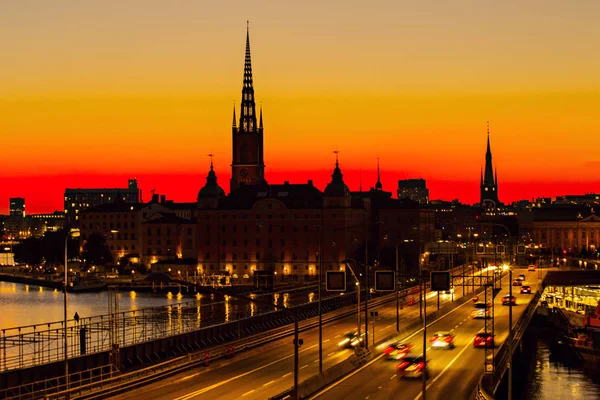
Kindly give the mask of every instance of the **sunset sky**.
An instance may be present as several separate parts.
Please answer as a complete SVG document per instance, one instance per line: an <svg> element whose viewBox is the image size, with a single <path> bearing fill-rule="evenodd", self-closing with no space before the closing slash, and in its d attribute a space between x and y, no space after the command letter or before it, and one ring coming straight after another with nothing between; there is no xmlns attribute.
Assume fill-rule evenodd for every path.
<svg viewBox="0 0 600 400"><path fill-rule="evenodd" d="M570 193L600 192L600 2L596 0L460 1L309 1L78 0L19 0L0 3L0 130L2 137L0 173L0 213L8 213L9 197L25 197L29 214L62 209L64 187L125 187L129 178L137 177L146 201L152 189L176 201L194 201L208 171L208 153L213 152L220 185L228 192L230 175L232 106L241 99L246 23L249 19L255 93L264 110L266 179L271 183L314 181L321 189L330 178L335 149L339 149L343 177L352 190L358 190L360 169L364 188L375 183L377 156L381 161L383 188L395 192L398 179L424 177L428 182L431 198L454 199L469 203L478 201L480 169L485 161L486 121L490 121L493 158L498 170L500 200L507 202L535 196L555 196Z"/></svg>

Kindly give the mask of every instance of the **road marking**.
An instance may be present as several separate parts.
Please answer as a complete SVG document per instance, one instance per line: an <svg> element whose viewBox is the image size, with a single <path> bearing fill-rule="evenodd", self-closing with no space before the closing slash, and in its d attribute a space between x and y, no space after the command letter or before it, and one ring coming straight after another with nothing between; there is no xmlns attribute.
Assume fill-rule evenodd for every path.
<svg viewBox="0 0 600 400"><path fill-rule="evenodd" d="M334 337L334 338L338 338L342 335L337 335L335 336Z"/></svg>
<svg viewBox="0 0 600 400"><path fill-rule="evenodd" d="M459 353L456 357L452 359L442 371L427 385L426 390L430 388L442 375L446 372L459 357L465 352L468 347L470 347L474 339L470 339L468 343ZM422 394L421 392L414 400L417 400L421 398Z"/></svg>
<svg viewBox="0 0 600 400"><path fill-rule="evenodd" d="M275 380L271 380L273 381L268 382L263 385L263 387L267 386L275 382Z"/></svg>
<svg viewBox="0 0 600 400"><path fill-rule="evenodd" d="M316 363L319 362L319 359L317 359L312 362Z"/></svg>
<svg viewBox="0 0 600 400"><path fill-rule="evenodd" d="M290 372L286 374L281 377L284 378L292 374L292 372Z"/></svg>
<svg viewBox="0 0 600 400"><path fill-rule="evenodd" d="M335 354L337 352L332 352L328 354L327 357L329 357Z"/></svg>
<svg viewBox="0 0 600 400"><path fill-rule="evenodd" d="M305 365L301 367L300 366L300 370L301 370L308 367L308 363L307 365Z"/></svg>
<svg viewBox="0 0 600 400"><path fill-rule="evenodd" d="M221 386L250 374L268 367L289 358L294 357L294 354L289 355L262 366L246 372L239 375L217 383L205 388L203 388L179 397L173 400L188 400ZM307 351L312 348L317 347L317 344L310 346L299 352L301 353Z"/></svg>
<svg viewBox="0 0 600 400"><path fill-rule="evenodd" d="M391 380L397 377L395 376L397 375L394 375L389 379Z"/></svg>
<svg viewBox="0 0 600 400"><path fill-rule="evenodd" d="M324 343L329 342L331 339L327 339L322 342Z"/></svg>
<svg viewBox="0 0 600 400"><path fill-rule="evenodd" d="M339 380L330 386L323 389L312 396L308 399L313 399L317 398L340 384L358 373L364 369L368 367L380 359L385 355L383 353L378 356L366 364L361 367L350 374ZM451 310L446 314L429 323L427 326L428 327L436 323L440 320L446 317L469 303L467 302L462 304ZM405 341L410 339L418 334L423 331L423 327L419 329L407 337L403 339ZM180 400L179 398L174 400Z"/></svg>
<svg viewBox="0 0 600 400"><path fill-rule="evenodd" d="M389 328L395 325L396 324L391 324L386 327Z"/></svg>
<svg viewBox="0 0 600 400"><path fill-rule="evenodd" d="M201 373L194 373L196 374L189 375L182 378L176 381L177 382L181 382L192 378L200 374Z"/></svg>
<svg viewBox="0 0 600 400"><path fill-rule="evenodd" d="M242 397L243 397L250 394L254 392L256 390L251 390L247 392L243 394L242 393Z"/></svg>

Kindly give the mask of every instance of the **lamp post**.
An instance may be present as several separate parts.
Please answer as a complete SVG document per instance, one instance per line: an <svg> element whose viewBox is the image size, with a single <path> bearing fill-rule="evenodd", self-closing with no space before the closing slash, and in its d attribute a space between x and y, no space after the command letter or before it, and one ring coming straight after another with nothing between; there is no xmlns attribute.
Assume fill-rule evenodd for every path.
<svg viewBox="0 0 600 400"><path fill-rule="evenodd" d="M65 386L67 393L68 398L69 383L68 360L68 334L67 330L68 306L68 296L67 292L68 280L68 241L71 236L75 238L80 236L80 233L78 229L71 229L66 233L65 244L65 254L64 277L64 283L63 287L64 295L64 355L65 381Z"/></svg>

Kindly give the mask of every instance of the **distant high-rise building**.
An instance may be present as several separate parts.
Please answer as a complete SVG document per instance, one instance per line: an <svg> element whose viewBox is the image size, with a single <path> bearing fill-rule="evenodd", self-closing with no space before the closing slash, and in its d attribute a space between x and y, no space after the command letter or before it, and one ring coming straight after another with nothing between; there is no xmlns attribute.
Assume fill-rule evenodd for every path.
<svg viewBox="0 0 600 400"><path fill-rule="evenodd" d="M247 28L245 61L243 82L242 97L240 111L239 126L236 126L236 120L235 105L233 111L232 136L232 175L230 183L230 192L244 184L251 185L262 184L266 183L264 175L264 168L263 127L262 106L260 110L260 118L257 125L256 108L254 94L249 37L249 32Z"/></svg>
<svg viewBox="0 0 600 400"><path fill-rule="evenodd" d="M485 173L482 171L480 179L480 204L490 208L497 208L500 204L498 198L498 190L497 169L495 175L493 168L489 134L489 126L488 124L487 141L486 161L485 166Z"/></svg>
<svg viewBox="0 0 600 400"><path fill-rule="evenodd" d="M408 198L421 204L429 204L429 192L426 186L426 180L422 179L407 179L405 180L399 180L397 194L399 199Z"/></svg>
<svg viewBox="0 0 600 400"><path fill-rule="evenodd" d="M9 216L13 217L25 217L26 214L25 209L25 199L23 198L18 197L16 198L10 198Z"/></svg>
<svg viewBox="0 0 600 400"><path fill-rule="evenodd" d="M68 226L76 225L79 218L79 213L83 210L103 204L120 202L123 203L137 203L141 202L141 191L138 187L136 178L128 181L128 188L89 188L65 189L64 202L65 221Z"/></svg>

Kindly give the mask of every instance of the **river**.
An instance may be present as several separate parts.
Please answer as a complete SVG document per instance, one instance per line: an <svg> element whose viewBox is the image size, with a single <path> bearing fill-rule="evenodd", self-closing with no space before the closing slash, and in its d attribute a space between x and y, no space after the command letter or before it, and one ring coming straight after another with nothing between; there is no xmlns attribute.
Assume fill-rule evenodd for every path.
<svg viewBox="0 0 600 400"><path fill-rule="evenodd" d="M591 379L598 372L584 372L583 366L551 353L546 339L538 337L527 350L530 360L530 370L528 375L521 385L516 386L512 398L521 400L540 399L600 399L600 378Z"/></svg>
<svg viewBox="0 0 600 400"><path fill-rule="evenodd" d="M16 283L0 282L0 308L1 312L0 329L4 329L37 324L42 324L63 320L63 305L64 297L61 290ZM130 292L118 293L119 312L169 305L197 300L198 305L223 304L223 299L216 299L210 295L186 296L176 293L159 294ZM80 318L109 314L109 296L107 291L92 293L68 293L68 318L72 319L76 311ZM286 293L263 295L263 301L287 306L316 300L315 293L300 292L288 294ZM222 307L224 312L231 307L242 312L246 309L248 315L253 315L258 309L245 300L230 299L227 307ZM224 320L230 317L223 315Z"/></svg>

